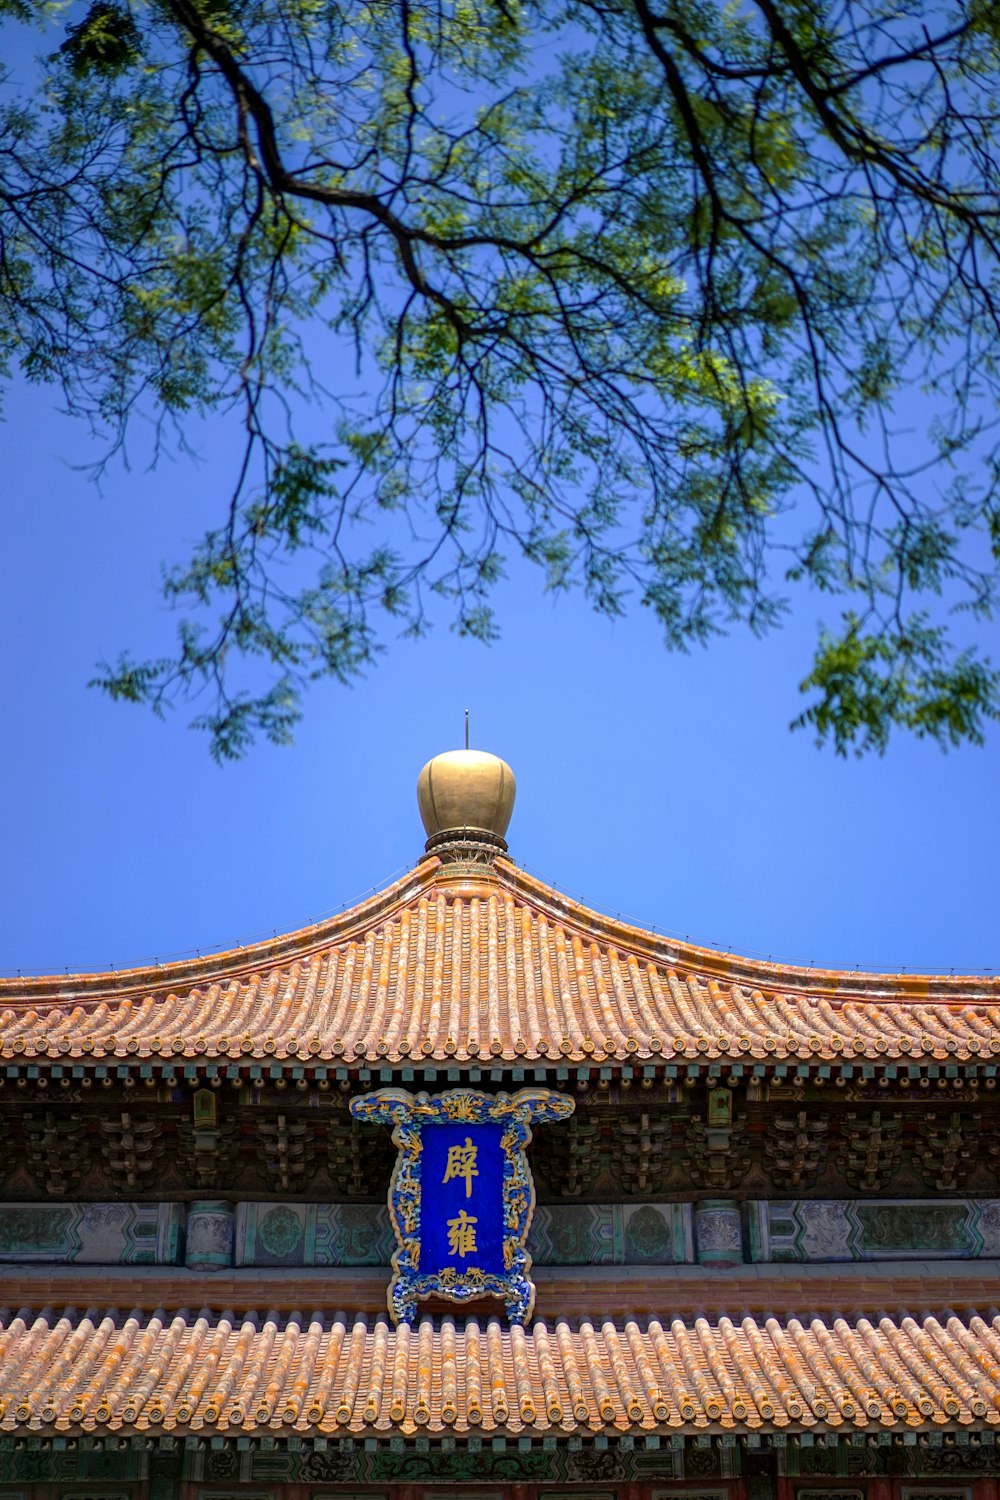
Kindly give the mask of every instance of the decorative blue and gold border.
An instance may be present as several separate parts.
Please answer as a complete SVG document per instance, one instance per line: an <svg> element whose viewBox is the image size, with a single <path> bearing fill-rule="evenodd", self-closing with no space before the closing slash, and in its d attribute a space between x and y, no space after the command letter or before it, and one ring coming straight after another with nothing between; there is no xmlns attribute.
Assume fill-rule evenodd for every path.
<svg viewBox="0 0 1000 1500"><path fill-rule="evenodd" d="M485 1296L502 1297L510 1321L522 1323L531 1315L536 1291L530 1278L531 1258L525 1247L535 1203L534 1187L525 1152L531 1137L530 1123L566 1119L574 1112L574 1100L551 1090L527 1088L512 1094L456 1089L433 1095L387 1087L351 1100L351 1114L360 1121L393 1126L393 1141L399 1152L390 1183L388 1206L399 1247L392 1257L393 1274L387 1294L388 1308L396 1323L413 1321L418 1300L435 1295L460 1303ZM473 1267L463 1273L447 1268L442 1272L420 1273L422 1133L424 1126L457 1123L500 1125L503 1156L503 1273L494 1275Z"/></svg>

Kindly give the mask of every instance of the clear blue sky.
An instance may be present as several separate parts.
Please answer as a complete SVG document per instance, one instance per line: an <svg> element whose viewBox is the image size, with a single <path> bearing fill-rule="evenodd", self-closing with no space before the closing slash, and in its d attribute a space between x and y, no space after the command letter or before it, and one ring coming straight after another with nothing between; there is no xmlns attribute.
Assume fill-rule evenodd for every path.
<svg viewBox="0 0 1000 1500"><path fill-rule="evenodd" d="M145 711L115 706L85 686L97 661L128 645L141 654L167 642L174 626L156 597L158 571L217 518L228 475L224 429L213 426L200 437L208 460L112 469L100 495L75 466L95 456L84 430L59 418L50 392L15 391L0 431L7 519L2 605L6 651L2 739L6 876L0 906L0 970L29 973L119 966L242 942L296 927L371 890L420 857L423 841L413 790L426 758L461 742L463 710L471 709L473 742L510 760L520 789L509 837L513 858L542 877L596 906L707 944L809 963L948 971L1000 968L996 869L1000 830L999 732L984 749L948 753L898 738L885 758L843 762L786 727L800 707L795 685L808 667L819 603L763 644L741 634L690 657L668 656L645 614L613 624L591 615L581 601L544 599L533 574L519 575L502 590L503 642L491 648L455 639L443 626L421 644L401 643L369 678L349 691L331 684L314 689L294 748L260 747L243 763L218 769L181 712L160 723Z"/></svg>

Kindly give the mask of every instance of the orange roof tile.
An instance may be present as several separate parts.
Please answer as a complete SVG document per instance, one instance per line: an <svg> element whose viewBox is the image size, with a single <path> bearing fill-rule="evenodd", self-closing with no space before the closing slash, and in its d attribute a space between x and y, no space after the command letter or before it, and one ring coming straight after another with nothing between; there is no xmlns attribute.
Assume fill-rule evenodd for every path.
<svg viewBox="0 0 1000 1500"><path fill-rule="evenodd" d="M967 1060L1000 1055L1000 979L864 975L758 963L661 938L586 910L502 860L475 872L427 858L411 875L339 918L255 947L164 968L0 983L0 1053L4 1058L274 1060L355 1063L659 1062L672 1060Z"/></svg>
<svg viewBox="0 0 1000 1500"><path fill-rule="evenodd" d="M0 1315L0 1430L89 1431L123 1428L252 1433L255 1429L350 1434L584 1431L650 1432L711 1427L858 1429L947 1423L1000 1424L1000 1316L940 1314L813 1318L689 1318L537 1321L530 1329L503 1328L498 1320L429 1318L393 1329L383 1317L347 1322L346 1317L212 1314L21 1311Z"/></svg>

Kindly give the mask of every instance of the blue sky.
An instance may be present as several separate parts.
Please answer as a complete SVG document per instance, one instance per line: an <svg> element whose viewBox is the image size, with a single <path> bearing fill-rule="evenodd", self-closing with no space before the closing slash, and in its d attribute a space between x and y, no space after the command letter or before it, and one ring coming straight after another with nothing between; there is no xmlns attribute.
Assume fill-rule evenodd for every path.
<svg viewBox="0 0 1000 1500"><path fill-rule="evenodd" d="M294 748L259 747L245 762L219 769L181 710L160 723L145 711L113 705L86 685L97 661L128 645L140 654L168 641L174 625L156 596L160 562L174 560L216 517L228 476L226 430L214 424L200 436L205 460L112 466L99 494L78 467L96 453L84 429L59 416L51 392L15 390L0 431L7 519L2 607L6 652L2 739L6 873L0 913L0 968L5 974L107 968L226 946L295 927L366 894L418 859L424 843L413 794L417 773L428 756L461 743L464 708L471 709L472 743L509 759L520 788L509 837L513 857L528 869L595 906L713 946L832 966L967 971L1000 968L995 871L1000 823L999 732L983 748L948 753L897 737L886 758L844 762L786 727L801 706L795 686L807 669L820 605L809 601L785 630L760 643L740 634L687 658L665 653L654 622L642 613L614 624L591 615L581 600L544 598L533 573L515 576L500 592L503 640L491 648L456 639L443 625L421 644L401 642L372 675L349 691L329 683L314 689Z"/></svg>
<svg viewBox="0 0 1000 1500"><path fill-rule="evenodd" d="M0 760L5 798L0 973L117 968L232 945L298 926L362 897L419 859L424 841L415 802L415 778L427 757L462 743L464 709L471 710L472 744L502 754L514 767L519 793L509 836L513 859L591 905L708 945L789 961L900 971L1000 971L996 868L1000 834L1000 725L983 748L943 752L897 735L885 757L843 761L786 726L803 706L796 689L811 661L821 601L807 598L783 630L760 643L742 632L689 656L668 655L648 613L611 623L590 613L581 599L544 597L537 574L521 570L497 594L504 638L491 648L456 638L443 623L422 643L399 642L377 669L351 689L323 683L313 690L293 748L258 747L244 762L217 768L183 708L159 722L146 710L117 706L86 685L98 662L129 646L140 658L170 644L176 623L157 597L160 564L182 560L204 530L217 522L232 478L232 435L220 419L193 434L202 462L167 458L148 469L149 430L136 429L131 466L115 460L98 492L83 470L100 452L82 425L61 417L54 392L17 387L8 395L0 438L6 525L0 605L5 651ZM990 630L993 659L1000 657L1000 629Z"/></svg>

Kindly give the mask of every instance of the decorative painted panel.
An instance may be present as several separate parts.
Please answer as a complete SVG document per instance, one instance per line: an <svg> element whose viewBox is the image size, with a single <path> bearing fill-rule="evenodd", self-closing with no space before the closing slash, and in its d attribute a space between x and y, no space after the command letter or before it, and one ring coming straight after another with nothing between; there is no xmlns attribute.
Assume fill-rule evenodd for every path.
<svg viewBox="0 0 1000 1500"><path fill-rule="evenodd" d="M968 1488L949 1488L917 1486L903 1486L901 1490L901 1500L972 1500L972 1491Z"/></svg>
<svg viewBox="0 0 1000 1500"><path fill-rule="evenodd" d="M107 1490L83 1490L76 1488L60 1491L58 1500L128 1500L132 1492L121 1489ZM245 1500L245 1496L240 1499Z"/></svg>
<svg viewBox="0 0 1000 1500"><path fill-rule="evenodd" d="M592 1490L574 1489L571 1500L617 1500L616 1492L612 1490ZM536 1500L569 1500L563 1491L542 1491L537 1492Z"/></svg>
<svg viewBox="0 0 1000 1500"><path fill-rule="evenodd" d="M868 1200L862 1201L803 1200L780 1202L753 1202L746 1204L750 1257L755 1262L806 1262L869 1261L883 1259L969 1259L1000 1255L1000 1201Z"/></svg>
<svg viewBox="0 0 1000 1500"><path fill-rule="evenodd" d="M620 1216L622 1223L622 1254L620 1258L616 1255L614 1263L662 1265L667 1264L691 1264L695 1259L692 1205L677 1203L663 1204L647 1203L639 1205L615 1205L610 1209L615 1225Z"/></svg>
<svg viewBox="0 0 1000 1500"><path fill-rule="evenodd" d="M314 1492L309 1500L389 1500L388 1492L379 1493L371 1491L355 1492L340 1490L334 1492Z"/></svg>
<svg viewBox="0 0 1000 1500"><path fill-rule="evenodd" d="M485 1445L478 1451L463 1446L451 1451L435 1448L421 1453L409 1446L396 1452L382 1445L375 1451L347 1451L332 1446L323 1452L254 1451L235 1455L245 1482L333 1482L347 1484L422 1484L476 1487L518 1483L586 1486L588 1490L623 1482L693 1481L690 1492L680 1492L680 1500L716 1499L717 1492L702 1486L701 1474L688 1473L686 1467L707 1460L713 1468L708 1483L740 1475L741 1455L738 1446L723 1450L698 1450L661 1447L655 1451L582 1448L577 1450L561 1448L496 1451ZM208 1467L217 1455L192 1453L190 1462ZM674 1500L678 1490L662 1491ZM724 1490L717 1500L725 1500Z"/></svg>
<svg viewBox="0 0 1000 1500"><path fill-rule="evenodd" d="M115 1264L176 1264L179 1258L185 1215L184 1204L74 1203L48 1204L0 1203L0 1262L36 1262L108 1265Z"/></svg>
<svg viewBox="0 0 1000 1500"><path fill-rule="evenodd" d="M10 1481L33 1484L84 1483L93 1486L109 1483L133 1484L146 1482L149 1471L149 1454L136 1448L104 1450L51 1451L40 1448L26 1450L14 1447L15 1439L10 1437L10 1449L0 1448L0 1484ZM9 1500L10 1490L0 1491L4 1500Z"/></svg>
<svg viewBox="0 0 1000 1500"><path fill-rule="evenodd" d="M237 1490L202 1489L197 1491L197 1500L278 1500L277 1493L273 1491L239 1489Z"/></svg>
<svg viewBox="0 0 1000 1500"><path fill-rule="evenodd" d="M198 1495L198 1500L278 1500L274 1491L220 1490L199 1490Z"/></svg>
<svg viewBox="0 0 1000 1500"><path fill-rule="evenodd" d="M355 1492L340 1490L332 1492L313 1491L309 1500L390 1500L388 1492L359 1491Z"/></svg>
<svg viewBox="0 0 1000 1500"><path fill-rule="evenodd" d="M396 1243L387 1209L384 1205L282 1202L245 1202L237 1205L235 1217L234 1264L238 1266L388 1266Z"/></svg>
<svg viewBox="0 0 1000 1500"><path fill-rule="evenodd" d="M234 1264L238 1266L388 1266L396 1244L387 1207L381 1205L284 1202L244 1202L236 1206ZM534 1265L692 1264L694 1260L692 1208L690 1204L650 1203L643 1204L549 1205L536 1208L526 1245Z"/></svg>
<svg viewBox="0 0 1000 1500"><path fill-rule="evenodd" d="M866 1492L862 1489L835 1489L815 1487L809 1487L796 1490L796 1500L866 1500Z"/></svg>
<svg viewBox="0 0 1000 1500"><path fill-rule="evenodd" d="M730 1500L729 1488L700 1490L681 1489L676 1486L668 1488L651 1488L648 1500Z"/></svg>
<svg viewBox="0 0 1000 1500"><path fill-rule="evenodd" d="M528 1238L528 1249L536 1265L596 1265L622 1263L621 1223L615 1224L612 1207L603 1205L574 1205L537 1207Z"/></svg>
<svg viewBox="0 0 1000 1500"><path fill-rule="evenodd" d="M506 1500L505 1490L499 1489L493 1490L471 1489L423 1489L422 1494L422 1500ZM587 1496L574 1496L572 1500L587 1500ZM616 1500L612 1494L607 1500ZM565 1500L564 1496L559 1500Z"/></svg>
<svg viewBox="0 0 1000 1500"><path fill-rule="evenodd" d="M937 1480L933 1487L937 1494L959 1476L994 1475L1000 1472L1000 1454L991 1443L977 1447L949 1446L857 1446L841 1441L824 1448L801 1448L790 1445L777 1454L779 1466L783 1464L788 1476L821 1477L834 1482L879 1476L904 1478L922 1482L930 1489L929 1481ZM817 1492L811 1487L800 1490L801 1500L809 1500ZM952 1492L951 1500L968 1500L963 1491ZM934 1434L932 1440L941 1443L941 1434Z"/></svg>

